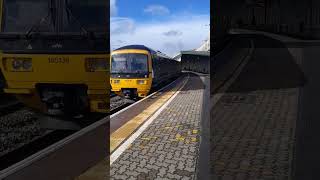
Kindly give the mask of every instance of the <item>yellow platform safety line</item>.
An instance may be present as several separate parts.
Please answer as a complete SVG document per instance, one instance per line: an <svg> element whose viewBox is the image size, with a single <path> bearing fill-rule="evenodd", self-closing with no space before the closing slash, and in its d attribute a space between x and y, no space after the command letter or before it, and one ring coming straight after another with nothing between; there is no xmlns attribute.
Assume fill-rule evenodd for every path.
<svg viewBox="0 0 320 180"><path fill-rule="evenodd" d="M150 117L167 101L171 98L182 84L181 81L179 85L180 86L176 86L171 90L169 91L164 94L150 106L143 111L121 127L111 134L110 139L110 151L111 153L125 140L139 127Z"/></svg>
<svg viewBox="0 0 320 180"><path fill-rule="evenodd" d="M177 90L179 90L183 83L186 79L185 80L181 82L176 86L169 91L164 94L157 100L146 109L138 115L125 124L110 135L110 151L111 153L131 135L137 129L150 117L168 100L174 95ZM107 179L106 176L108 177L109 175L109 159L105 159L99 163L95 166L89 169L81 175L74 180L84 180L103 179ZM152 138L156 138L158 137L154 137Z"/></svg>

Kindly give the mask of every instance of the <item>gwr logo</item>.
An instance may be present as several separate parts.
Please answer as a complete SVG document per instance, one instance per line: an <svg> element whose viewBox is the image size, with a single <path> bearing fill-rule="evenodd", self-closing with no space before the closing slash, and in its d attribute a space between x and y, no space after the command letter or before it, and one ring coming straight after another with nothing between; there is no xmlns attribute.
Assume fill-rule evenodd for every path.
<svg viewBox="0 0 320 180"><path fill-rule="evenodd" d="M56 64L68 64L69 62L69 58L67 57L50 57L48 58L49 62L49 63Z"/></svg>

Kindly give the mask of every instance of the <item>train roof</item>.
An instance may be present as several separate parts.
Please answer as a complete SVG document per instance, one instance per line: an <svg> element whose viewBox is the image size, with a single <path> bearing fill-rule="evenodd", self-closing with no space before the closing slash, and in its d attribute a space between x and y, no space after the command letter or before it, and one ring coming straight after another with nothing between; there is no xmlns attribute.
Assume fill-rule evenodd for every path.
<svg viewBox="0 0 320 180"><path fill-rule="evenodd" d="M172 59L174 58L170 57L163 53L159 51L157 51L143 45L126 45L128 46L124 46L114 50L114 51L119 50L130 49L134 49L145 50L152 54L157 54L155 55L165 58Z"/></svg>
<svg viewBox="0 0 320 180"><path fill-rule="evenodd" d="M146 50L150 52L156 52L150 48L147 47L143 45L126 45L128 46L124 46L114 50L116 51L116 50L131 49L137 49Z"/></svg>

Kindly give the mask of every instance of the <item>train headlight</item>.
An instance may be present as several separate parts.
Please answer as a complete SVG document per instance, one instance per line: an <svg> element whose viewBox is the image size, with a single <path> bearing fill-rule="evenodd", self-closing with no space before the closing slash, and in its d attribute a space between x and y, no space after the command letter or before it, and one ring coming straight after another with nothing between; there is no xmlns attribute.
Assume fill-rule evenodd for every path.
<svg viewBox="0 0 320 180"><path fill-rule="evenodd" d="M22 61L18 60L12 60L12 69L15 70L19 70L22 66L23 65Z"/></svg>
<svg viewBox="0 0 320 180"><path fill-rule="evenodd" d="M147 81L145 80L137 80L137 84L142 85L147 84Z"/></svg>
<svg viewBox="0 0 320 180"><path fill-rule="evenodd" d="M108 60L105 58L88 58L85 60L86 66L86 71L88 72L92 72L107 71L108 65Z"/></svg>
<svg viewBox="0 0 320 180"><path fill-rule="evenodd" d="M6 64L6 68L10 70L8 71L15 72L29 72L33 71L32 66L32 59L30 58L5 58Z"/></svg>
<svg viewBox="0 0 320 180"><path fill-rule="evenodd" d="M25 70L29 70L32 69L32 61L30 60L23 60L22 64L22 68Z"/></svg>
<svg viewBox="0 0 320 180"><path fill-rule="evenodd" d="M120 80L113 80L113 84L119 84L120 82Z"/></svg>

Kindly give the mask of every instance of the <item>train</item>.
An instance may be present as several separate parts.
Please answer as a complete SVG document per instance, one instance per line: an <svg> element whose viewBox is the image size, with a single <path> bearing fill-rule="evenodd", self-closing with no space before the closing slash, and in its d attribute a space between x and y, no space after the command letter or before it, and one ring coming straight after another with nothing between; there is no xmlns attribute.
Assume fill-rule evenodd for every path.
<svg viewBox="0 0 320 180"><path fill-rule="evenodd" d="M50 115L65 115L77 117L87 113L109 113L109 94L110 90L109 77L110 48L109 41L109 1L105 0L67 0L63 1L57 0L44 1L16 0L0 0L0 8L2 16L0 18L1 23L0 42L0 68L6 82L4 86L4 92L13 95L23 103L30 107Z"/></svg>
<svg viewBox="0 0 320 180"><path fill-rule="evenodd" d="M158 87L168 81L180 76L181 71L181 67L180 62L173 59L161 52L152 49L143 45L127 45L114 50L111 54L111 58L110 69L111 73L110 76L111 91L120 96L132 99L146 97L153 89Z"/></svg>

